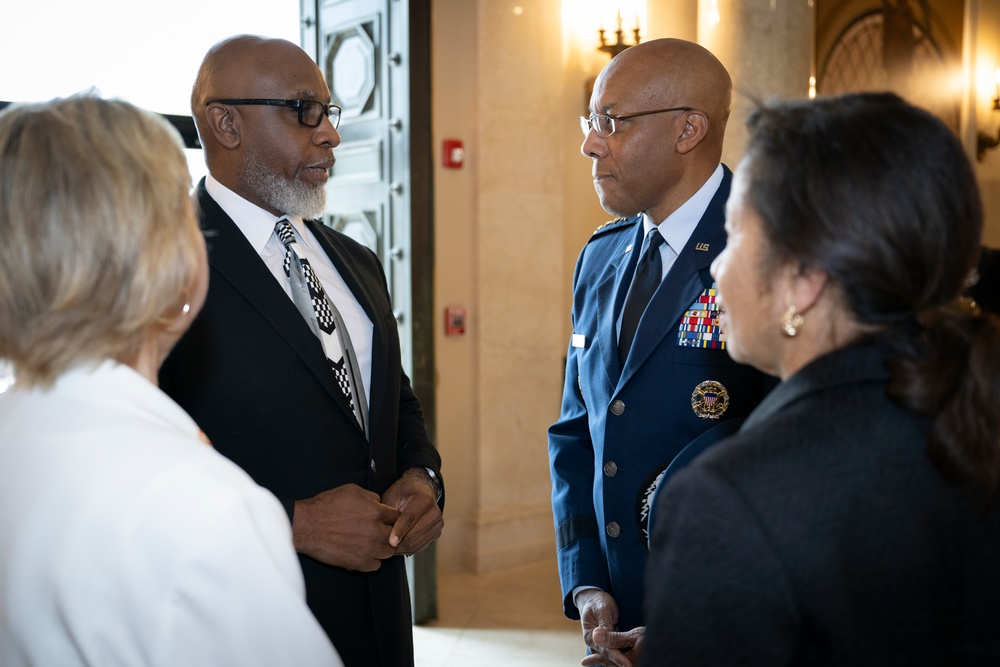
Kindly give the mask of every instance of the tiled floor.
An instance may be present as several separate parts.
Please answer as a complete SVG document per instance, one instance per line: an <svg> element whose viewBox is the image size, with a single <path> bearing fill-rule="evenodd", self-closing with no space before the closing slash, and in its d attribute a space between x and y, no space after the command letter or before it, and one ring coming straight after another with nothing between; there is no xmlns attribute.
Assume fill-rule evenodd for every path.
<svg viewBox="0 0 1000 667"><path fill-rule="evenodd" d="M438 597L439 620L414 628L416 667L576 667L584 655L579 622L568 620L562 615L556 565L553 561L492 574L438 573Z"/></svg>

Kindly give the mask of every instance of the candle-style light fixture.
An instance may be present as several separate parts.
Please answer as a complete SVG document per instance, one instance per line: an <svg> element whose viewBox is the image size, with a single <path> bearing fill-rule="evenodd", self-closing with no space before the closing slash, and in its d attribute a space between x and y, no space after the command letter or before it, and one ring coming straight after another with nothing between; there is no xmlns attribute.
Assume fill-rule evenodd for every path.
<svg viewBox="0 0 1000 667"><path fill-rule="evenodd" d="M1000 128L998 128L996 138L980 131L977 136L977 161L984 161L986 151L1000 146ZM997 68L994 75L995 83L995 96L992 103L992 111L1000 111L1000 68Z"/></svg>
<svg viewBox="0 0 1000 667"><path fill-rule="evenodd" d="M638 12L635 16L635 27L629 31L633 37L633 43L629 44L624 41L626 32L623 28L622 14L620 5L616 12L617 28L614 32L616 40L610 44L607 40L607 32L602 21L598 33L600 43L596 50L609 54L612 58L628 48L641 42L640 25L640 17ZM592 95L597 76L590 76L584 83L584 100L583 109L585 113L589 114L589 102Z"/></svg>
<svg viewBox="0 0 1000 667"><path fill-rule="evenodd" d="M633 34L634 40L633 44L626 44L624 40L624 31L622 27L622 18L620 10L617 14L616 42L610 44L606 40L606 31L602 25L598 30L600 44L597 48L597 50L607 53L612 57L617 55L629 47L640 43L641 39L639 21L637 15L635 27L631 31Z"/></svg>

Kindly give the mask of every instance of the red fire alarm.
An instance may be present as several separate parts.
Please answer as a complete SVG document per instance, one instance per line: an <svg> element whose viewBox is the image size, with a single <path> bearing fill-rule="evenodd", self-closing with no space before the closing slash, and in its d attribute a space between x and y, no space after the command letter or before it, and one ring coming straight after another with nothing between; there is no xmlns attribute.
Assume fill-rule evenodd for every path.
<svg viewBox="0 0 1000 667"><path fill-rule="evenodd" d="M449 306L445 308L445 336L454 336L463 335L465 331L466 309L459 306Z"/></svg>
<svg viewBox="0 0 1000 667"><path fill-rule="evenodd" d="M463 143L460 139L444 139L442 153L443 165L445 168L458 169L463 166L465 157Z"/></svg>

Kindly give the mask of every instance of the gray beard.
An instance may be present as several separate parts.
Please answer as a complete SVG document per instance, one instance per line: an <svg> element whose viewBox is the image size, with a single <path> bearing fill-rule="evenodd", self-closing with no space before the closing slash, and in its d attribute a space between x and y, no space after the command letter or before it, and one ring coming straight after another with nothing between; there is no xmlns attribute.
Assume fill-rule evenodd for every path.
<svg viewBox="0 0 1000 667"><path fill-rule="evenodd" d="M297 215L306 220L321 218L326 208L326 190L324 185L312 186L301 181L298 172L294 180L289 180L276 173L254 148L247 150L244 165L244 179L249 191L255 193L270 209L285 214Z"/></svg>

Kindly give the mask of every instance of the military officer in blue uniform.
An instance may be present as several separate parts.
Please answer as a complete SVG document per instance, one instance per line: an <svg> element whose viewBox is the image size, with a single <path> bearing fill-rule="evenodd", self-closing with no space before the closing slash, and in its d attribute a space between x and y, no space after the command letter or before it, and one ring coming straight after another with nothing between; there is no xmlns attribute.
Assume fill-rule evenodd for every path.
<svg viewBox="0 0 1000 667"><path fill-rule="evenodd" d="M725 245L724 208L733 175L721 162L724 132L730 109L732 85L726 69L711 53L694 43L663 38L632 47L612 59L596 80L588 117L580 119L586 138L581 151L592 159L595 188L606 211L622 217L599 228L581 251L573 279L572 329L560 417L548 434L559 567L566 616L582 619L584 639L591 652L583 664L631 665L641 649L642 613L650 499L657 483L711 444L732 433L774 383L754 369L733 363L727 355L709 266Z"/></svg>

